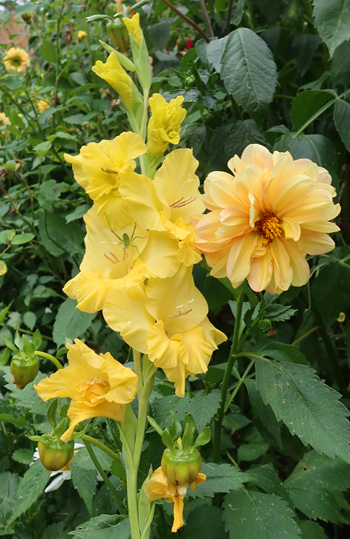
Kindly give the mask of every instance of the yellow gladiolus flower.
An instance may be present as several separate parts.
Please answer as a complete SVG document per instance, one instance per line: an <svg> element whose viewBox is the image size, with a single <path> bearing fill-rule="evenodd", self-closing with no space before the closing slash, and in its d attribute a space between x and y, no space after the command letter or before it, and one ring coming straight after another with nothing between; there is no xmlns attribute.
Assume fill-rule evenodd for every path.
<svg viewBox="0 0 350 539"><path fill-rule="evenodd" d="M125 406L133 400L137 391L137 376L130 368L126 368L108 353L98 355L77 338L74 345L67 345L69 366L59 370L47 378L40 381L38 385L34 386L39 396L45 401L58 397L67 397L72 400L67 414L71 421L69 428L60 438L64 441L69 440L76 425L82 421L96 417L107 417L122 423L124 418Z"/></svg>
<svg viewBox="0 0 350 539"><path fill-rule="evenodd" d="M27 52L23 48L19 47L11 47L6 53L4 57L4 61L5 67L8 72L21 73L25 73L26 69L30 64L30 58Z"/></svg>
<svg viewBox="0 0 350 539"><path fill-rule="evenodd" d="M309 280L309 267L305 259L306 254L318 255L331 251L334 247L334 241L327 235L340 229L331 220L339 214L340 206L331 202L336 193L331 184L331 178L326 170L307 159L294 160L289 152L275 152L271 154L265 147L254 144L245 149L241 158L235 156L227 163L232 174L218 171L210 173L204 184L205 195L203 199L210 212L199 219L196 228L198 239L197 245L205 254L208 265L212 267L211 274L217 277L228 277L234 287L238 287L246 278L253 291L266 290L270 293L280 293L292 286L303 286Z"/></svg>
<svg viewBox="0 0 350 539"><path fill-rule="evenodd" d="M114 330L119 332L127 343L142 353L147 354L150 360L157 367L162 368L169 380L175 383L176 395L182 397L185 392L185 377L200 373L205 373L213 351L217 349L217 345L226 340L226 336L212 325L207 318L208 306L205 299L195 286L190 269L181 266L175 275L169 278L159 279L149 279L146 286L133 287L111 290L107 295L103 311L104 316L109 326Z"/></svg>
<svg viewBox="0 0 350 539"><path fill-rule="evenodd" d="M183 518L183 512L184 504L183 499L185 495L183 492L179 493L177 487L170 484L166 476L163 472L160 466L146 481L145 490L148 497L151 502L164 497L168 503L174 503L174 519L172 528L172 532L176 532L184 525ZM205 481L206 477L203 473L199 473L195 481L189 485L191 489L194 493L197 485Z"/></svg>
<svg viewBox="0 0 350 539"><path fill-rule="evenodd" d="M75 179L85 190L92 200L97 204L99 212L102 217L107 215L110 225L114 228L120 228L127 225L130 221L128 206L121 197L119 189L122 182L122 175L127 172L131 172L136 166L135 159L146 151L146 147L143 143L140 136L131 132L125 132L111 140L103 140L98 143L91 143L81 148L79 155L73 156L65 154L65 158L68 162L73 164L73 171Z"/></svg>
<svg viewBox="0 0 350 539"><path fill-rule="evenodd" d="M38 102L37 100L37 106L40 114L41 113L43 112L50 107L49 103L47 101L43 100L39 100Z"/></svg>
<svg viewBox="0 0 350 539"><path fill-rule="evenodd" d="M139 22L140 15L141 14L137 13L131 18L124 18L122 19L124 23L127 28L129 35L136 41L139 46L141 46L142 41L143 37L142 31L140 25L140 20Z"/></svg>
<svg viewBox="0 0 350 539"><path fill-rule="evenodd" d="M148 124L148 139L147 143L148 151L152 154L164 153L169 144L178 144L180 137L181 125L186 115L186 110L181 107L184 100L183 96L179 96L167 103L162 95L155 93L149 100L152 115Z"/></svg>
<svg viewBox="0 0 350 539"><path fill-rule="evenodd" d="M77 37L78 41L83 41L85 40L87 36L87 32L86 32L82 30L80 30L79 32L78 30Z"/></svg>
<svg viewBox="0 0 350 539"><path fill-rule="evenodd" d="M104 226L98 216L95 204L84 217L87 231L85 239L86 251L80 267L80 273L67 283L63 290L70 298L77 300L79 309L85 312L93 313L103 308L107 294L111 289L140 284L145 278L145 266L137 259L142 252L147 242L147 232L134 224L130 224L116 232L112 229Z"/></svg>
<svg viewBox="0 0 350 539"><path fill-rule="evenodd" d="M99 60L95 64L92 68L93 72L108 83L119 95L126 108L132 111L135 115L138 107L142 107L142 98L131 78L126 72L121 65L116 54L112 52L105 63Z"/></svg>

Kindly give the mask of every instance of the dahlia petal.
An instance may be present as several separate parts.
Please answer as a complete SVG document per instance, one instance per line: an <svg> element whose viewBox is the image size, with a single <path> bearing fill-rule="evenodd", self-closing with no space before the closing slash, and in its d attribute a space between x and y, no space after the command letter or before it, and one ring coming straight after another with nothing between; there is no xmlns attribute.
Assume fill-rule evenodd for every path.
<svg viewBox="0 0 350 539"><path fill-rule="evenodd" d="M258 238L257 234L250 234L236 240L229 251L227 262L227 276L230 280L233 286L235 287L239 286L248 275L250 270L251 258L257 243Z"/></svg>

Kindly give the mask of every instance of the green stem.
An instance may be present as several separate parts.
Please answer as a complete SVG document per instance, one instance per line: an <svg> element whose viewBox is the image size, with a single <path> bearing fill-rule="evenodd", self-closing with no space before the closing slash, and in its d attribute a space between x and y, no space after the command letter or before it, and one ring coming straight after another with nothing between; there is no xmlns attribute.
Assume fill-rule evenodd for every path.
<svg viewBox="0 0 350 539"><path fill-rule="evenodd" d="M255 362L256 361L252 360L251 361L244 372L242 377L241 377L232 393L225 406L224 411L226 413L235 397L248 375L251 369Z"/></svg>
<svg viewBox="0 0 350 539"><path fill-rule="evenodd" d="M298 131L294 134L292 138L297 138L312 122L320 116L329 108L334 105L337 100L341 99L347 95L350 91L350 89L348 89L340 95L332 99L322 107L307 120Z"/></svg>
<svg viewBox="0 0 350 539"><path fill-rule="evenodd" d="M119 493L106 474L101 465L94 452L90 443L84 438L84 443L89 455L97 470L103 479L106 484L110 489L117 501L119 506L122 507L123 505L123 498Z"/></svg>
<svg viewBox="0 0 350 539"><path fill-rule="evenodd" d="M294 346L298 343L300 342L319 329L319 327L317 326L315 326L309 330L305 333L293 341L291 344Z"/></svg>
<svg viewBox="0 0 350 539"><path fill-rule="evenodd" d="M98 440L90 436L85 434L86 435L81 436L81 439L85 442L83 443L87 442L94 445L99 448L103 451L109 456L115 460L119 461L120 463L120 456L109 448L104 444Z"/></svg>
<svg viewBox="0 0 350 539"><path fill-rule="evenodd" d="M35 350L34 355L48 359L58 368L56 369L62 369L63 367L61 363L53 356L52 355L45 352L37 351L36 352Z"/></svg>
<svg viewBox="0 0 350 539"><path fill-rule="evenodd" d="M135 443L133 457L133 465L135 470L138 470L141 455L145 429L147 420L148 403L153 387L156 368L152 363L150 363L145 374L144 379L144 383L142 391L139 395L139 399L138 422Z"/></svg>
<svg viewBox="0 0 350 539"><path fill-rule="evenodd" d="M219 462L221 450L221 432L222 424L225 412L226 398L230 379L237 351L240 332L240 325L245 291L241 289L237 301L237 308L234 331L232 340L232 344L230 352L227 367L223 379L221 390L221 403L219 413L214 425L213 450L213 454L214 462Z"/></svg>

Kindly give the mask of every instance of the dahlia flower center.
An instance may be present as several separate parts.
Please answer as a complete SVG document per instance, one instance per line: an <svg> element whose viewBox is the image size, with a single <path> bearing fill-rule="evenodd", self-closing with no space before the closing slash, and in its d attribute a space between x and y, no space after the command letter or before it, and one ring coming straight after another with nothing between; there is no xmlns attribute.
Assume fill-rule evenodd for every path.
<svg viewBox="0 0 350 539"><path fill-rule="evenodd" d="M278 217L271 213L265 213L262 218L255 222L255 227L263 236L268 242L272 242L274 239L283 235L283 229L281 225L282 221Z"/></svg>

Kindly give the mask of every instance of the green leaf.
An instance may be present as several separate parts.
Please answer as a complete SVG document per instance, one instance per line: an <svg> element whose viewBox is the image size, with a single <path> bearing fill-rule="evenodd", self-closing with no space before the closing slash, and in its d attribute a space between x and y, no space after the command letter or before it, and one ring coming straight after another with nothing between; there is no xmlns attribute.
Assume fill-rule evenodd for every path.
<svg viewBox="0 0 350 539"><path fill-rule="evenodd" d="M346 461L350 462L349 444L350 440L350 426L346 417L350 414L339 400L341 395L321 381L315 374L314 370L304 365L289 363L279 363L260 358L256 363L257 386L265 404L270 404L278 420L282 420L293 434L297 435L305 446L309 444L320 453L324 453L332 458L338 455Z"/></svg>
<svg viewBox="0 0 350 539"><path fill-rule="evenodd" d="M31 330L34 328L37 319L35 314L34 313L30 311L26 311L23 315L23 321L26 326Z"/></svg>
<svg viewBox="0 0 350 539"><path fill-rule="evenodd" d="M107 515L103 514L91 519L91 520L79 525L78 529L69 533L68 535L72 535L77 538L88 539L130 539L130 530L129 521L127 518L123 518L119 515Z"/></svg>
<svg viewBox="0 0 350 539"><path fill-rule="evenodd" d="M229 35L222 58L221 76L227 91L245 111L252 113L262 112L272 100L277 81L277 73L276 66L271 51L263 40L251 30L247 28L240 28Z"/></svg>
<svg viewBox="0 0 350 539"><path fill-rule="evenodd" d="M284 361L306 365L310 365L309 364L304 355L297 346L287 344L282 342L276 341L266 338L259 341L260 346L258 352L267 357Z"/></svg>
<svg viewBox="0 0 350 539"><path fill-rule="evenodd" d="M56 257L60 257L65 254L68 255L81 254L83 246L83 239L84 233L77 223L67 224L63 216L47 212L41 210L38 212L39 218L39 228L40 238L47 251L52 255Z"/></svg>
<svg viewBox="0 0 350 539"><path fill-rule="evenodd" d="M15 236L14 237L11 241L11 244L14 245L21 245L30 242L35 236L34 234L30 233L22 233L24 234L19 234Z"/></svg>
<svg viewBox="0 0 350 539"><path fill-rule="evenodd" d="M337 84L342 84L346 87L349 87L350 83L350 41L346 41L339 46L335 51L331 63L331 72L332 80Z"/></svg>
<svg viewBox="0 0 350 539"><path fill-rule="evenodd" d="M181 539L192 539L199 536L202 539L226 539L227 536L224 529L224 525L222 521L223 512L220 508L205 504L198 507L195 507L189 514L188 518L186 518L186 524L181 533Z"/></svg>
<svg viewBox="0 0 350 539"><path fill-rule="evenodd" d="M75 459L73 459L71 465L72 479L74 487L78 492L81 497L84 501L88 510L90 515L94 514L93 513L93 498L96 492L97 484L98 483L97 474L95 470L87 470L83 469L76 465Z"/></svg>
<svg viewBox="0 0 350 539"><path fill-rule="evenodd" d="M263 490L268 494L277 495L292 505L290 498L287 491L284 487L281 480L278 475L276 471L273 469L271 463L266 465L260 466L250 469L244 473L244 477L243 479L245 483L247 482L252 483L259 488Z"/></svg>
<svg viewBox="0 0 350 539"><path fill-rule="evenodd" d="M339 521L340 515L339 507L336 500L334 493L347 490L350 486L350 465L339 458L332 459L324 455L320 455L314 451L309 451L298 464L294 470L284 483L284 485L293 501L296 508L303 512L309 518L315 519L318 518L327 521L335 522Z"/></svg>
<svg viewBox="0 0 350 539"><path fill-rule="evenodd" d="M12 459L19 463L29 465L33 460L33 450L31 449L17 449L11 455Z"/></svg>
<svg viewBox="0 0 350 539"><path fill-rule="evenodd" d="M340 136L343 143L348 151L350 152L350 133L349 129L350 121L350 105L348 102L341 100L337 100L335 104L334 113L334 120L336 128Z"/></svg>
<svg viewBox="0 0 350 539"><path fill-rule="evenodd" d="M0 261L0 276L1 276L7 273L7 266L5 262L1 260Z"/></svg>
<svg viewBox="0 0 350 539"><path fill-rule="evenodd" d="M28 509L38 498L42 493L49 480L50 476L47 471L42 465L40 461L36 461L25 473L18 485L13 501L14 501L12 513L10 517L10 522L12 522Z"/></svg>
<svg viewBox="0 0 350 539"><path fill-rule="evenodd" d="M9 244L16 234L17 233L13 230L4 230L0 232L0 244Z"/></svg>
<svg viewBox="0 0 350 539"><path fill-rule="evenodd" d="M62 192L68 185L64 182L59 183L52 179L50 179L43 182L40 186L38 192L38 197L40 206L44 209L48 209L52 208L53 204L58 200Z"/></svg>
<svg viewBox="0 0 350 539"><path fill-rule="evenodd" d="M50 148L51 148L52 144L50 141L46 141L41 143L40 143L33 148L33 149L36 153L43 154L47 153Z"/></svg>
<svg viewBox="0 0 350 539"><path fill-rule="evenodd" d="M20 479L18 475L13 473L7 472L2 472L0 475L0 483L1 487L0 492L0 536L5 535L9 525L10 515L14 508L14 503L13 499ZM10 531L7 532L10 536Z"/></svg>
<svg viewBox="0 0 350 539"><path fill-rule="evenodd" d="M97 313L90 314L80 311L76 307L76 301L69 298L67 298L61 305L58 310L54 325L53 334L54 342L59 346L65 343L67 338L73 340L76 338L81 336L90 326L92 321L95 317Z"/></svg>
<svg viewBox="0 0 350 539"><path fill-rule="evenodd" d="M15 417L10 414L4 413L0 413L0 421L2 421L14 424L15 425L22 427L22 428L26 426L27 422L25 418L26 417Z"/></svg>
<svg viewBox="0 0 350 539"><path fill-rule="evenodd" d="M269 444L264 442L258 442L260 443L255 443L241 444L238 449L238 462L245 461L252 461L256 460L262 456L267 452L269 448Z"/></svg>
<svg viewBox="0 0 350 539"><path fill-rule="evenodd" d="M42 57L50 63L55 63L56 61L56 46L51 42L47 41L43 41L40 47L40 53Z"/></svg>
<svg viewBox="0 0 350 539"><path fill-rule="evenodd" d="M314 9L313 11L315 19L315 24L321 37L328 47L331 55L332 56L336 48L344 42L350 39L350 4L349 0L332 0L331 2L328 0L313 0Z"/></svg>
<svg viewBox="0 0 350 539"><path fill-rule="evenodd" d="M154 418L161 428L171 427L171 418L170 411L172 410L177 420L180 421L184 420L185 416L189 413L193 416L197 429L199 432L207 426L219 407L221 398L221 394L219 390L214 390L208 394L201 390L196 392L192 398L188 397L180 398L172 395L164 397L154 402L152 406Z"/></svg>
<svg viewBox="0 0 350 539"><path fill-rule="evenodd" d="M90 206L86 204L82 204L82 205L75 208L75 210L68 214L67 214L65 218L67 223L69 223L72 221L80 219L85 213L89 210Z"/></svg>
<svg viewBox="0 0 350 539"><path fill-rule="evenodd" d="M206 52L208 61L210 66L214 67L214 69L220 74L221 66L221 62L222 58L226 45L229 36L225 36L225 37L218 39L217 38L212 40L208 43Z"/></svg>
<svg viewBox="0 0 350 539"><path fill-rule="evenodd" d="M298 524L302 532L301 539L327 539L327 537L323 529L318 523L309 521L307 520L299 520Z"/></svg>
<svg viewBox="0 0 350 539"><path fill-rule="evenodd" d="M15 352L17 352L18 351L16 347L6 336L7 335L2 334L2 339L6 347Z"/></svg>
<svg viewBox="0 0 350 539"><path fill-rule="evenodd" d="M333 92L323 91L315 91L307 90L298 94L293 100L290 115L295 130L297 130L303 126L309 119L327 103L335 97Z"/></svg>
<svg viewBox="0 0 350 539"><path fill-rule="evenodd" d="M213 497L215 493L220 492L226 493L241 488L244 481L243 473L239 471L239 469L229 464L224 464L206 463L202 465L201 472L205 474L207 479L202 483L198 485L195 493L195 497L203 498L208 496Z"/></svg>
<svg viewBox="0 0 350 539"><path fill-rule="evenodd" d="M229 533L230 539L245 539L249 538L260 539L300 539L299 535L300 531L295 521L293 520L294 514L285 501L277 496L242 489L225 495L224 507L225 507L223 519L225 523L225 528Z"/></svg>

